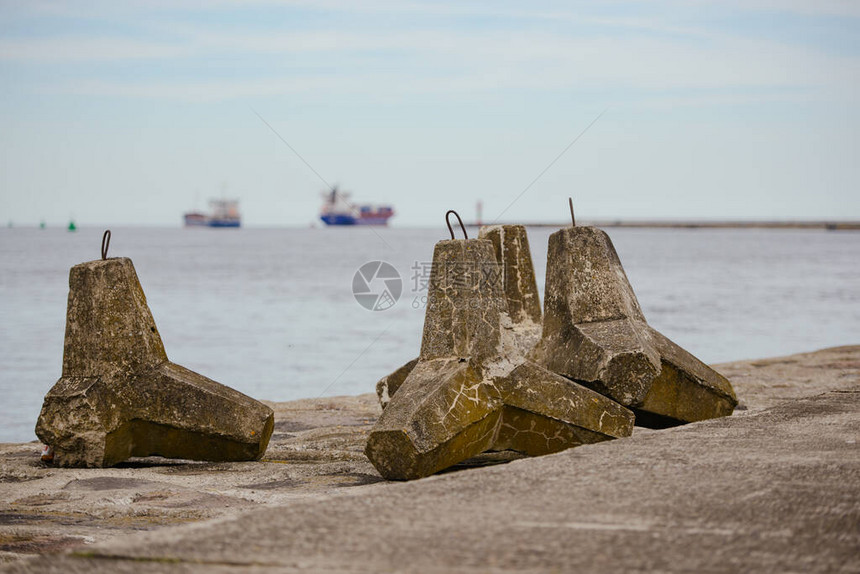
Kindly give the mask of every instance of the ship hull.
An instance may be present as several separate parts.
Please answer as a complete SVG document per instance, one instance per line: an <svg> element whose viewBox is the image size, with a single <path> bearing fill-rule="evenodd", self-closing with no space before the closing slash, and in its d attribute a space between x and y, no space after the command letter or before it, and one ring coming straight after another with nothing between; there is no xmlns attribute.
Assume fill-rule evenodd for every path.
<svg viewBox="0 0 860 574"><path fill-rule="evenodd" d="M240 220L231 220L211 219L207 217L190 217L186 215L184 223L186 227L202 227L225 228L237 228L241 226Z"/></svg>
<svg viewBox="0 0 860 574"><path fill-rule="evenodd" d="M344 214L325 214L320 216L320 219L327 225L356 225L356 218L350 215Z"/></svg>
<svg viewBox="0 0 860 574"><path fill-rule="evenodd" d="M348 214L324 214L319 217L326 225L335 226L370 225L381 226L385 226L391 215L381 216L366 216L357 218Z"/></svg>
<svg viewBox="0 0 860 574"><path fill-rule="evenodd" d="M210 227L221 228L236 228L240 227L240 220L220 220L214 219L209 221L207 225Z"/></svg>

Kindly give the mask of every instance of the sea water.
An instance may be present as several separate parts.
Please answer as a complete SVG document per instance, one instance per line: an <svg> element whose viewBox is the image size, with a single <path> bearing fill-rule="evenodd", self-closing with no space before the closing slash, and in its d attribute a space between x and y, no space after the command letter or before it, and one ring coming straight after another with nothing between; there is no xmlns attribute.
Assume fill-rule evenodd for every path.
<svg viewBox="0 0 860 574"><path fill-rule="evenodd" d="M435 242L449 237L446 227L431 229L349 227L293 229L113 228L109 255L132 258L170 359L258 399L279 400L372 392L378 379L417 355L420 346L429 266ZM860 342L860 233L796 230L626 229L608 229L648 321L666 335L708 363L787 354ZM0 230L0 428L0 441L27 441L36 438L33 431L43 397L61 374L69 267L99 257L103 229L83 228L74 233L59 229L10 228ZM374 312L360 305L352 292L363 287L356 270L371 261L387 261L399 275L401 292L393 306L384 300ZM549 228L529 228L529 241L542 294ZM366 284L371 293L396 292L396 280L375 278Z"/></svg>

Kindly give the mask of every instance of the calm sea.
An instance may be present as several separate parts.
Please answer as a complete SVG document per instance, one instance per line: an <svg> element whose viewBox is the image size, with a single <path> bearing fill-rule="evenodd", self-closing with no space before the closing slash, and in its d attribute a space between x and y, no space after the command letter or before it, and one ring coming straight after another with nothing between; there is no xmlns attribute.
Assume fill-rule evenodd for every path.
<svg viewBox="0 0 860 574"><path fill-rule="evenodd" d="M131 257L171 360L257 398L277 400L371 392L377 379L418 354L424 315L421 289L436 241L447 237L447 228L432 229L363 228L251 229L114 228L109 255ZM860 342L860 233L826 231L609 229L610 234L650 324L708 363L772 356ZM43 397L61 374L69 267L99 257L102 229L84 228L72 233L58 229L0 229L0 441L30 441ZM396 305L383 311L368 311L357 303L352 293L354 274L365 262L386 260L401 274L403 291ZM547 238L554 229L534 228L528 232L541 292L545 269ZM374 293L382 288L377 280L369 286Z"/></svg>

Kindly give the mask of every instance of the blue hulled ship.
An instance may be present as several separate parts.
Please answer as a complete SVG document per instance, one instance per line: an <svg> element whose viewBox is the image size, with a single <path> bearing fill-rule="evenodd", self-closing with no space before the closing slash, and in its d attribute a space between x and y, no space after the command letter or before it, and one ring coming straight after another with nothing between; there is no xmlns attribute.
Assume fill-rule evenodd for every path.
<svg viewBox="0 0 860 574"><path fill-rule="evenodd" d="M327 225L386 225L389 218L394 215L394 210L390 205L352 204L349 200L350 193L339 191L336 187L321 194L324 201L319 218Z"/></svg>

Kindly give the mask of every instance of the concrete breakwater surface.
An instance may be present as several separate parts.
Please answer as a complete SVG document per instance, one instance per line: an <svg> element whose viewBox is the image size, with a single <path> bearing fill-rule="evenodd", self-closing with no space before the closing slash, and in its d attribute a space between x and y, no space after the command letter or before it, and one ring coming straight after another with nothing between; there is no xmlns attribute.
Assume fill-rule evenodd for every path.
<svg viewBox="0 0 860 574"><path fill-rule="evenodd" d="M420 343L433 243L447 235L442 225L439 229L245 229L225 231L175 229L115 228L111 255L132 257L171 360L208 375L252 397L278 401L370 392L378 379L412 358ZM860 233L802 230L685 230L611 229L610 234L650 324L707 362L777 355L860 341ZM0 389L5 399L0 406L0 442L34 440L33 429L44 395L60 374L69 266L97 257L102 229L60 230L0 229ZM368 261L388 261L400 275L403 289L395 305L383 311L368 311L357 302L352 291L355 272ZM529 230L539 292L543 293L548 235L555 229Z"/></svg>
<svg viewBox="0 0 860 574"><path fill-rule="evenodd" d="M374 394L269 403L275 414L274 433L265 458L252 462L195 462L154 458L136 459L109 469L54 468L40 463L38 444L0 444L0 571L9 572L495 572L736 571L855 572L860 566L860 482L860 345L790 356L715 365L731 381L741 402L734 415L659 431L635 427L632 437L574 448L551 455L475 469L497 461L490 457L465 462L454 471L407 483L383 480L361 451L381 410Z"/></svg>

